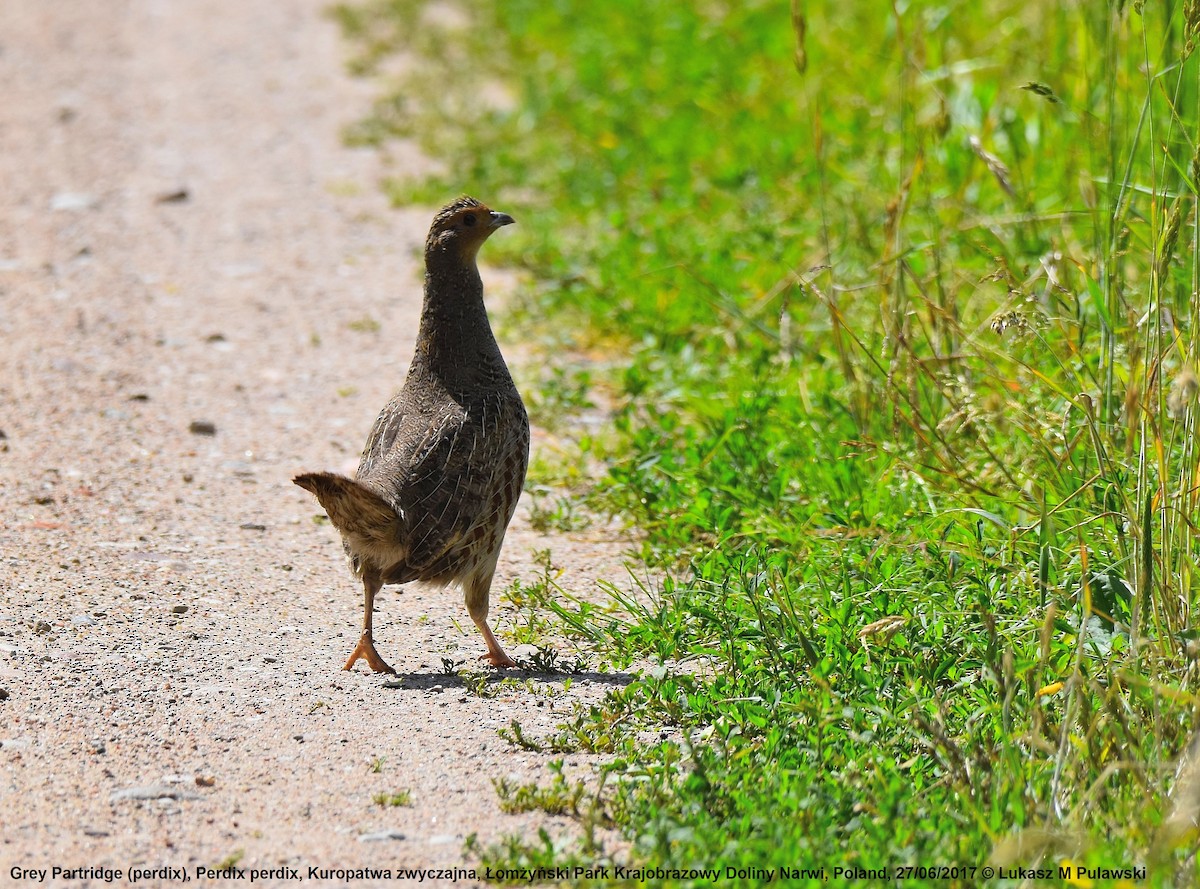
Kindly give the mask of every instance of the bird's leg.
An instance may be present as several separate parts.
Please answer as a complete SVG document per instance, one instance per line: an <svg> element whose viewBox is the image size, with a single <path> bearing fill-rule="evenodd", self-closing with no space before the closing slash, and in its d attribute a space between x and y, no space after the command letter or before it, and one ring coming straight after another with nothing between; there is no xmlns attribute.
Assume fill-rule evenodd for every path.
<svg viewBox="0 0 1200 889"><path fill-rule="evenodd" d="M370 668L376 672L397 673L379 655L374 647L372 633L373 609L373 600L382 585L382 580L378 574L368 569L363 571L364 595L364 608L363 631L357 645L344 666L343 670L350 670L359 658L365 658Z"/></svg>
<svg viewBox="0 0 1200 889"><path fill-rule="evenodd" d="M515 667L519 665L504 652L499 642L491 630L486 620L489 608L489 597L491 578L490 574L484 578L472 580L465 585L465 598L469 614L484 638L488 651L478 658L488 660L494 667Z"/></svg>

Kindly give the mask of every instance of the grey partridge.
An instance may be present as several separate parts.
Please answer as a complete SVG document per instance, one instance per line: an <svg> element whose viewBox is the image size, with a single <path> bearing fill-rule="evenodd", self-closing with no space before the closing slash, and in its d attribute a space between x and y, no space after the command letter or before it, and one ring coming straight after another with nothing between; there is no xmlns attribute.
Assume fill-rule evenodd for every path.
<svg viewBox="0 0 1200 889"><path fill-rule="evenodd" d="M383 585L417 581L436 586L460 585L468 611L488 646L483 658L500 668L517 665L504 651L487 623L490 589L501 546L523 485L528 462L529 428L526 411L489 325L476 258L479 248L492 233L515 220L464 196L437 212L426 240L424 300L414 356L402 389L383 409L370 432L355 478L325 472L298 475L293 481L315 495L342 536L351 568L364 584L363 633L344 670L363 657L375 672L396 672L376 653L372 631L373 599Z"/></svg>

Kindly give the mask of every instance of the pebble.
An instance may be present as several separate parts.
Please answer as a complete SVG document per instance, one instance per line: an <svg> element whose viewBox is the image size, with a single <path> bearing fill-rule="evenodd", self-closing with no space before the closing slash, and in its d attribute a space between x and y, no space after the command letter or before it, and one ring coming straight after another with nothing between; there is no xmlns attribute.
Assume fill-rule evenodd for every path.
<svg viewBox="0 0 1200 889"><path fill-rule="evenodd" d="M16 750L28 748L31 743L26 739L0 739L0 750Z"/></svg>
<svg viewBox="0 0 1200 889"><path fill-rule="evenodd" d="M6 688L0 686L0 701L7 700L10 696L10 694Z"/></svg>
<svg viewBox="0 0 1200 889"><path fill-rule="evenodd" d="M71 616L72 623L77 626L95 626L98 622L92 617L85 614Z"/></svg>
<svg viewBox="0 0 1200 889"><path fill-rule="evenodd" d="M215 436L217 431L215 423L205 420L192 420L189 425L189 432L197 435L210 436Z"/></svg>
<svg viewBox="0 0 1200 889"><path fill-rule="evenodd" d="M57 211L74 211L92 209L97 203L96 197L86 193L66 192L60 192L52 197L49 209Z"/></svg>
<svg viewBox="0 0 1200 889"><path fill-rule="evenodd" d="M117 802L127 800L150 800L167 799L182 800L201 799L200 795L182 788L159 784L157 785L146 785L130 787L115 791L110 796L110 802Z"/></svg>
<svg viewBox="0 0 1200 889"><path fill-rule="evenodd" d="M360 834L357 838L359 842L374 842L392 840L402 840L406 839L405 834L400 831L393 829L389 829L383 831Z"/></svg>
<svg viewBox="0 0 1200 889"><path fill-rule="evenodd" d="M430 837L428 841L429 845L443 845L452 844L458 841L458 837L454 835L444 834L436 835Z"/></svg>
<svg viewBox="0 0 1200 889"><path fill-rule="evenodd" d="M172 607L172 613L177 614L184 614L189 610L189 606L185 604L180 604Z"/></svg>

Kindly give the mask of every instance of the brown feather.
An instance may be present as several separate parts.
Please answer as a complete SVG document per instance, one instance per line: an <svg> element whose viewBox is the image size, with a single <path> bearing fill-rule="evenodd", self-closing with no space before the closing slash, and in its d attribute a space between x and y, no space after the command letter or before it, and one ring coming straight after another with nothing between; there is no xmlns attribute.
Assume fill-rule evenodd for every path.
<svg viewBox="0 0 1200 889"><path fill-rule="evenodd" d="M453 582L463 585L470 613L488 642L493 664L511 664L485 624L489 589L506 529L516 507L527 468L530 436L526 410L494 338L483 301L483 289L475 258L480 246L495 229L514 221L465 196L444 208L435 218L426 242L425 296L413 360L401 391L381 411L368 438L355 480L329 473L298 475L294 482L315 494L340 532L352 565L369 589L372 584L417 581L441 585Z"/></svg>
<svg viewBox="0 0 1200 889"><path fill-rule="evenodd" d="M356 480L332 473L323 472L298 475L293 479L294 483L314 494L327 513L332 523L344 537L348 551L374 560L394 561L401 557L404 550L404 525L402 517L381 497Z"/></svg>

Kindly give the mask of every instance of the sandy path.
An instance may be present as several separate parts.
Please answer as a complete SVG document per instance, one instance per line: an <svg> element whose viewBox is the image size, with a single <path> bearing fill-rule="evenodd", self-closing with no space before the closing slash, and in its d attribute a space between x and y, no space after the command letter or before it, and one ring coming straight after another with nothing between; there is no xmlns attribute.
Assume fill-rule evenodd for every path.
<svg viewBox="0 0 1200 889"><path fill-rule="evenodd" d="M338 670L356 638L361 605L331 528L313 523L319 508L289 480L298 469L352 468L368 427L407 366L419 302L418 252L430 210L389 211L375 190L377 156L343 148L338 130L366 107L366 87L345 77L337 29L320 14L326 0L4 0L0 10L0 430L0 688L0 820L0 885L14 882L11 869L214 865L234 856L242 867L339 867L462 866L462 840L532 830L541 820L498 812L492 777L545 778L545 757L512 750L495 732L515 717L535 733L552 729L576 702L594 700L623 677L596 675L480 699L440 672L443 655L462 660L483 650L457 594L384 591L376 624L380 650L407 678L404 688L387 688L380 676ZM578 589L619 574L619 546L541 539L518 521L501 561L497 591L517 576L535 577L530 550L550 546ZM121 799L122 791L164 785L180 799ZM411 790L408 807L380 807L375 793ZM189 432L193 420L215 424L215 436ZM514 617L495 609L502 640Z"/></svg>

